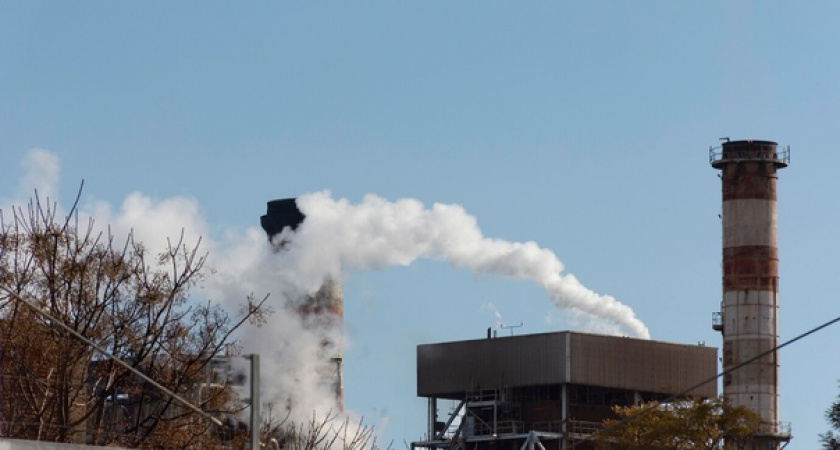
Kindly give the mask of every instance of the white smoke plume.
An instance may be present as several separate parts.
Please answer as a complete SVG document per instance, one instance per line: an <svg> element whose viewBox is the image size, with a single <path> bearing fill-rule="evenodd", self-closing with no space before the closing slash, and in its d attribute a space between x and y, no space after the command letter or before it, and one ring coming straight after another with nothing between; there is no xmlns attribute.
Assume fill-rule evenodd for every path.
<svg viewBox="0 0 840 450"><path fill-rule="evenodd" d="M496 321L493 323L493 327L500 327L504 326L503 318L501 313L493 303L488 302L482 305L481 309L482 313L486 311L492 313Z"/></svg>
<svg viewBox="0 0 840 450"><path fill-rule="evenodd" d="M598 294L585 287L572 275L563 273L564 266L551 251L540 247L535 242L519 243L484 237L474 217L466 213L461 206L438 204L426 209L418 200L407 199L391 202L374 195L368 195L357 205L343 199L333 199L327 191L299 196L297 205L306 218L295 232L288 228L274 239L284 241L283 250L275 254L266 242L264 234L250 230L236 240L239 244L227 252L209 286L224 298L240 298L246 293L268 291L285 299L295 299L315 292L326 278L338 279L354 271L409 265L420 258L438 259L479 274L492 274L534 282L540 285L558 308L570 311L574 321L605 332L649 338L649 331L635 316L632 310L612 297ZM342 342L335 329L302 326L299 316L282 309L280 317L246 337L246 347L269 356L263 373L279 374L272 386L262 386L269 397L277 399L280 403L293 405L294 421L307 420L306 413L314 410L323 415L335 408L333 387L322 385L319 374L331 366L320 345L325 341ZM321 360L311 358L320 352Z"/></svg>
<svg viewBox="0 0 840 450"><path fill-rule="evenodd" d="M531 242L519 243L484 237L474 218L457 205L435 204L428 209L418 200L406 199L391 202L375 195L367 195L360 204L352 204L346 199L333 199L327 191L300 196L296 202L306 218L296 231L286 230L279 237L287 241L282 251L274 252L263 231L256 227L231 231L216 240L206 234L208 229L197 200L181 197L154 199L137 192L126 197L117 210L104 202L83 203L81 215L95 218L99 227L110 225L113 232L122 238L130 232L151 251L163 251L169 238L177 240L183 231L187 245L196 243L202 235L202 249L210 252L208 263L213 272L197 295L234 308L249 294L261 297L269 292L274 312L265 326L248 331L242 338L244 353L259 353L261 357L262 399L281 409L292 406L290 420L300 423L337 411L333 387L324 385L320 374L332 367L330 357L335 349L322 347L326 340L344 346L341 330L302 323L301 316L285 306L302 296L315 292L327 277L337 280L354 271L408 265L420 258L437 259L478 274L491 274L534 282L544 289L549 299L560 309L570 311L573 320L584 318L603 324L602 330L649 339L649 331L628 307L609 296L597 294L584 286L572 275L564 272L564 267L554 253ZM59 169L58 157L46 151L36 150L27 155L21 189L37 189L55 198ZM253 214L255 223L260 212Z"/></svg>
<svg viewBox="0 0 840 450"><path fill-rule="evenodd" d="M649 339L649 331L629 307L606 295L600 295L582 285L572 274L563 273L564 267L554 253L531 242L512 242L484 237L475 218L458 205L436 204L427 209L417 200L407 199L391 202L375 195L367 195L360 204L354 205L344 199L333 199L327 191L301 196L296 202L306 218L296 232L286 231L282 238L289 241L280 270L289 281L296 280L311 291L326 274L337 277L348 271L408 265L420 258L438 259L478 274L490 274L531 281L540 285L558 308L573 310L618 326L626 333L634 337Z"/></svg>
<svg viewBox="0 0 840 450"><path fill-rule="evenodd" d="M134 192L125 197L118 211L114 211L110 204L100 201L86 206L82 212L92 217L99 226L104 227L108 226L118 242L123 240L132 232L135 242L141 242L156 254L165 249L170 240L173 245L183 236L184 243L190 246L194 246L207 235L207 227L201 214L199 204L196 199L185 197L173 197L160 200L154 199L139 192ZM212 242L205 242L200 246L206 251L211 250Z"/></svg>

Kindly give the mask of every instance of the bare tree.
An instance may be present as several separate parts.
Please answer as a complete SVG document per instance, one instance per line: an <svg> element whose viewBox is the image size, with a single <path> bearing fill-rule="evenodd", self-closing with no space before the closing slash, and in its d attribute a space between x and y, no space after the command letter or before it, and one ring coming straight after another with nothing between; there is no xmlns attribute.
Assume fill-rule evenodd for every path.
<svg viewBox="0 0 840 450"><path fill-rule="evenodd" d="M191 288L205 277L206 254L199 252L199 244L184 243L183 233L160 254L152 255L131 236L118 243L110 231L97 232L92 220L82 224L75 204L63 219L58 216L56 205L42 202L37 193L27 206L0 213L0 319L0 342L2 353L2 395L0 432L5 437L98 444L117 442L123 446L143 448L221 448L227 436L199 414L178 404L112 360L101 355L44 316L27 307L15 297L20 296L176 394L189 399L204 410L221 419L236 414L240 406L228 385L208 383L210 365L233 341L233 333L248 322L264 320L266 299L245 298L241 315L234 319L218 306L191 298Z"/></svg>
<svg viewBox="0 0 840 450"><path fill-rule="evenodd" d="M290 410L286 408L282 418L276 416L278 409L276 404L268 403L264 408L263 426L261 432L263 441L278 448L289 450L376 450L380 448L377 442L374 427L365 424L363 419L354 422L342 414L331 411L320 417L314 413L307 423L294 423L289 420ZM393 447L390 444L383 449L389 450Z"/></svg>

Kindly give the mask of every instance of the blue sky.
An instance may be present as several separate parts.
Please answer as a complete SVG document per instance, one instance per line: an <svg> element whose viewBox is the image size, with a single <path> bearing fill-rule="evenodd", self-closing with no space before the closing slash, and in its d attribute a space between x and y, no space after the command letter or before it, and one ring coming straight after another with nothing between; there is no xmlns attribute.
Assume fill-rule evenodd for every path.
<svg viewBox="0 0 840 450"><path fill-rule="evenodd" d="M711 313L720 303L720 183L708 161L708 147L723 137L774 140L791 147L791 166L779 173L779 214L781 337L783 341L840 314L831 283L840 273L838 151L834 148L840 111L839 4L832 2L529 2L224 3L220 2L1 2L0 24L0 198L16 197L23 156L32 148L47 149L61 160L61 200L67 202L83 178L86 198L118 205L135 190L155 199L195 198L211 238L257 226L267 200L329 189L334 197L359 202L365 194L459 204L477 219L485 235L512 241L534 241L552 250L583 283L632 307L657 340L719 346L720 336L711 329ZM479 337L497 321L487 304L492 304L517 334L576 328L567 314L554 308L539 287L523 282L473 274L425 259L411 266L351 273L345 281L346 357L346 405L381 426L386 440L412 441L424 433L424 402L415 397L414 353L416 344ZM781 418L793 424L792 450L816 448L817 434L827 429L822 413L838 393L840 330L836 326L781 351Z"/></svg>

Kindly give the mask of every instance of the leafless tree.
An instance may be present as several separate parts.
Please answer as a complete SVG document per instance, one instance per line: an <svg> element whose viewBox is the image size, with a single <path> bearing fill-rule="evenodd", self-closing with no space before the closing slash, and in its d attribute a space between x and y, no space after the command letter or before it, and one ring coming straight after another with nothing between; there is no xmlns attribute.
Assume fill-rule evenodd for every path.
<svg viewBox="0 0 840 450"><path fill-rule="evenodd" d="M37 194L26 206L0 212L0 344L2 352L2 392L0 396L0 434L5 437L98 444L117 442L123 446L141 448L220 448L232 445L224 440L237 437L221 432L207 419L151 387L139 377L99 353L16 298L23 297L54 318L175 393L193 402L219 419L235 415L240 407L231 389L222 382L209 384L210 365L233 341L233 333L249 322L262 321L266 312L265 299L245 298L242 313L235 319L219 306L191 297L191 289L206 276L206 255L199 250L200 243L185 243L183 233L160 254L152 255L131 236L119 243L110 231L98 232L92 220L81 222L76 204L61 218L56 205L41 201Z"/></svg>
<svg viewBox="0 0 840 450"><path fill-rule="evenodd" d="M364 419L354 422L348 417L332 411L320 417L314 413L306 423L294 423L289 420L289 410L285 408L285 413L277 418L278 409L276 404L269 403L265 405L262 431L263 441L282 449L289 450L379 450L374 428L364 423ZM390 450L392 446L388 445L383 450Z"/></svg>

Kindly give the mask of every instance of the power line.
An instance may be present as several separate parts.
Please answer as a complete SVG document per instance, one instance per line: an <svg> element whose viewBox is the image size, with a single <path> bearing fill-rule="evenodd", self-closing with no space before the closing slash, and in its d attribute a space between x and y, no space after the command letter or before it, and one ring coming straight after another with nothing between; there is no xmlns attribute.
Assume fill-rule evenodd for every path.
<svg viewBox="0 0 840 450"><path fill-rule="evenodd" d="M18 300L38 314L39 314L50 320L51 324L56 324L75 337L98 351L114 361L167 395L185 406L203 416L212 422L219 426L223 426L221 420L211 415L147 376L130 365L101 347L50 314L4 285L0 284L0 288Z"/></svg>
<svg viewBox="0 0 840 450"><path fill-rule="evenodd" d="M703 381L683 390L682 391L667 398L659 403L668 403L677 399L686 397L691 392L709 383L714 382L719 378L737 370L800 340L811 335L840 321L840 317L836 317L793 338L771 349L761 353L753 357L719 373L713 377ZM569 450L573 449L586 440L590 440L595 436L616 428L621 425L643 415L656 408L659 405L654 405L640 410L607 427L592 433L589 438L577 441L570 446Z"/></svg>

